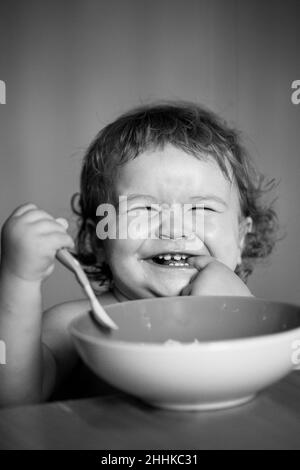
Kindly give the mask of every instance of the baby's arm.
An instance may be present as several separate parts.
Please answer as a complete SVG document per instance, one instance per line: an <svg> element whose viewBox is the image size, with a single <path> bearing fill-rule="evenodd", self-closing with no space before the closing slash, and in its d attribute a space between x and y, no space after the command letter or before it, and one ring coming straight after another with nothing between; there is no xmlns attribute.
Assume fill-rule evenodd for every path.
<svg viewBox="0 0 300 470"><path fill-rule="evenodd" d="M6 364L0 367L0 406L38 402L42 400L45 395L49 393L55 381L56 366L53 356L46 346L42 345L42 300L41 291L42 281L51 274L54 268L54 261L57 250L63 247L72 248L73 242L65 227L44 211L40 210L34 204L27 204L17 209L5 223L2 230L0 277L0 337L6 344Z"/></svg>
<svg viewBox="0 0 300 470"><path fill-rule="evenodd" d="M187 286L182 290L181 295L205 295L244 296L253 296L252 294L246 285L229 267L212 257L206 256L197 256L189 258L189 264L192 264L198 271Z"/></svg>

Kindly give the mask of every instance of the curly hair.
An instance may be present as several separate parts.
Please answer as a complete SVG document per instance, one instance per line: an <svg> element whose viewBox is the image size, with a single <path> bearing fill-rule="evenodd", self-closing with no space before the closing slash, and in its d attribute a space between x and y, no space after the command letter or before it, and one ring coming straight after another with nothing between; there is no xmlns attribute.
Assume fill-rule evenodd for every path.
<svg viewBox="0 0 300 470"><path fill-rule="evenodd" d="M274 179L268 180L256 170L248 153L242 144L240 133L226 124L219 116L197 104L179 101L173 102L168 101L141 106L122 115L116 120L102 129L97 135L85 153L81 172L80 193L76 193L72 199L72 209L78 217L78 232L76 240L76 256L84 266L90 278L102 284L112 281L112 275L108 265L104 262L102 242L96 237L96 210L99 204L107 202L116 203L116 196L114 192L114 182L119 168L127 162L136 158L143 152L150 149L162 149L166 144L170 144L201 160L209 156L214 158L224 174L231 182L232 174L239 191L241 215L245 217L251 217L253 221L252 231L246 235L241 264L236 267L235 273L246 283L257 261L267 258L271 253L277 240L277 233L279 226L277 216L272 203L266 206L262 201L262 196L273 189L275 185Z"/></svg>

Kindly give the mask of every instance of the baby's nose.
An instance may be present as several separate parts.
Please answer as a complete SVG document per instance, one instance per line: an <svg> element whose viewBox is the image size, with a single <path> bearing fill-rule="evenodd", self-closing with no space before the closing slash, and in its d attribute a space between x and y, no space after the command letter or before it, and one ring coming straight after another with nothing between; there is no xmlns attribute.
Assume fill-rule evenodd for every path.
<svg viewBox="0 0 300 470"><path fill-rule="evenodd" d="M161 211L161 218L159 226L159 238L165 239L169 239L178 240L183 239L190 238L193 232L187 226L184 222L182 210L177 209Z"/></svg>

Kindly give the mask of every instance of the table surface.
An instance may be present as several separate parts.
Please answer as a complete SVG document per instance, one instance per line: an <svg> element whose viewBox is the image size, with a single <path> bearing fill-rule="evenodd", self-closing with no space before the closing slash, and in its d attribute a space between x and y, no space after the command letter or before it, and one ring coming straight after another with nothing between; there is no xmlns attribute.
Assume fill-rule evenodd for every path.
<svg viewBox="0 0 300 470"><path fill-rule="evenodd" d="M226 410L210 412L178 412L155 409L129 396L116 391L108 392L105 396L55 402L39 405L8 408L0 411L0 449L97 449L101 450L126 449L132 450L141 449L151 450L158 449L164 450L239 449L300 449L300 372L292 374L279 383L257 396L255 400L243 406Z"/></svg>

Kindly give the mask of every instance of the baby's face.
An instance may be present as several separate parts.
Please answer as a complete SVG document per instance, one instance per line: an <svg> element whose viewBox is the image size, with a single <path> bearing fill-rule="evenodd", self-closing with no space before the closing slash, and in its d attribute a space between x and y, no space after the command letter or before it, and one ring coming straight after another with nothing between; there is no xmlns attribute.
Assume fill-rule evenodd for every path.
<svg viewBox="0 0 300 470"><path fill-rule="evenodd" d="M151 205L156 204L154 211L154 222L155 236L147 237L119 239L108 239L104 241L105 257L111 269L116 287L128 298L133 299L162 296L177 296L196 273L196 269L186 265L187 260L183 256L210 255L234 270L241 259L241 254L245 235L249 226L249 220L240 221L240 208L238 190L235 184L230 182L213 159L201 160L169 144L162 150L148 150L122 167L116 185L117 196L127 196L127 210L128 224L138 216L142 222L147 221ZM167 217L159 218L157 207L183 207L184 204L204 205L200 218L204 222L193 227L189 224L184 231L176 225L176 216L172 219ZM177 257L168 260L170 254Z"/></svg>

